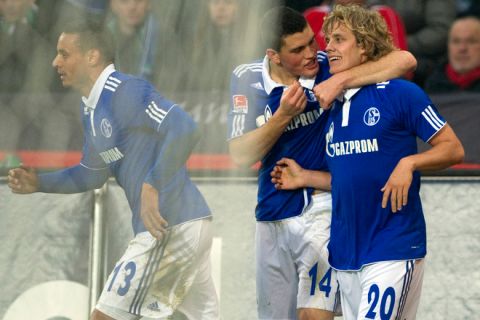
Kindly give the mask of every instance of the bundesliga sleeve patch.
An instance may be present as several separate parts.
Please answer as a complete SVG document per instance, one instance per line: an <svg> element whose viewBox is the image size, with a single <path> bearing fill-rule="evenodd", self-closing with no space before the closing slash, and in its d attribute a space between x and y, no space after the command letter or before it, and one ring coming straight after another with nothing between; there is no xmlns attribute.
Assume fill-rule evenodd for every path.
<svg viewBox="0 0 480 320"><path fill-rule="evenodd" d="M234 95L233 98L233 111L234 113L238 113L247 114L248 112L248 100L246 96L244 95Z"/></svg>

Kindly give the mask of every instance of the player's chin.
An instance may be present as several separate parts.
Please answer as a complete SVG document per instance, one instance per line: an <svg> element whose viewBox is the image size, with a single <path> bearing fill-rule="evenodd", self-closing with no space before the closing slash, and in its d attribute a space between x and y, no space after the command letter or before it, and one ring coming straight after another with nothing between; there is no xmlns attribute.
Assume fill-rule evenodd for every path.
<svg viewBox="0 0 480 320"><path fill-rule="evenodd" d="M319 68L317 63L316 65L308 67L305 67L302 73L303 76L307 78L312 78L316 76L318 72Z"/></svg>
<svg viewBox="0 0 480 320"><path fill-rule="evenodd" d="M330 65L330 70L328 71L332 74L335 74L346 70L348 69L340 66L334 66Z"/></svg>
<svg viewBox="0 0 480 320"><path fill-rule="evenodd" d="M66 88L71 87L71 82L66 79L61 79L62 86Z"/></svg>

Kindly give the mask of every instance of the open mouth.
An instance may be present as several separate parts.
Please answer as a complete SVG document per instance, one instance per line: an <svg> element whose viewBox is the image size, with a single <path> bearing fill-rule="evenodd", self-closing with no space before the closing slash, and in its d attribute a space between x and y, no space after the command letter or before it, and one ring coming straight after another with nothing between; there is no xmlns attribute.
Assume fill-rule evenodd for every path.
<svg viewBox="0 0 480 320"><path fill-rule="evenodd" d="M310 61L306 64L305 63L305 68L309 69L313 69L317 67L317 61L314 59L313 59Z"/></svg>

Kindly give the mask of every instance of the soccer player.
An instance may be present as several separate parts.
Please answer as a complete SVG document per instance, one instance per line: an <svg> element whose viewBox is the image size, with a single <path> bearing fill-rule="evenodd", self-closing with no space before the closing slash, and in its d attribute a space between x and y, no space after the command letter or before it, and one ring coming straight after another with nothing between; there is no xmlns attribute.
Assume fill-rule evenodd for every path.
<svg viewBox="0 0 480 320"><path fill-rule="evenodd" d="M331 174L331 186L333 202L330 242L328 246L330 265L337 270L337 277L341 291L341 302L344 319L415 319L421 291L426 251L426 228L419 195L420 181L419 170L438 170L462 161L464 154L463 147L451 128L440 115L426 94L417 85L401 79L396 79L345 91L342 101L336 101L330 113L324 136L327 163ZM377 13L355 6L336 6L326 19L323 26L327 41L327 50L331 73L336 74L380 58L394 50L385 22ZM272 180L278 190L310 186L329 189L330 179L327 174L303 169L292 159L281 159L272 173ZM417 153L416 136L431 144L432 148L422 153Z"/></svg>
<svg viewBox="0 0 480 320"><path fill-rule="evenodd" d="M266 55L263 61L238 66L232 74L232 104L229 116L229 146L232 157L238 164L248 166L261 160L262 165L259 171L258 204L256 208L256 271L258 314L260 319L314 319L333 319L336 303L337 282L328 263L326 246L329 237L331 200L329 192L318 192L312 198L313 188L288 191L276 190L270 180L270 172L281 157L291 157L313 170L323 169L324 140L320 138L328 115L320 106L328 106L343 89L381 81L404 74L415 67L415 59L407 52L395 51L383 59L337 74L329 79L328 60L324 52L318 52L313 32L300 13L285 7L270 9L263 18L262 27Z"/></svg>
<svg viewBox="0 0 480 320"><path fill-rule="evenodd" d="M185 163L198 137L195 123L181 107L163 97L146 81L116 71L112 62L113 52L109 37L93 26L83 23L73 23L64 29L58 40L57 53L53 63L65 87L72 87L82 94L82 109L84 132L83 156L79 165L59 171L37 175L31 168L20 167L10 170L8 178L8 185L14 193L25 194L35 192L76 193L103 186L109 176L114 176L125 192L132 211L132 224L135 236L109 276L91 319L137 319L141 317L158 318L169 317L176 310L190 319L218 319L217 300L210 271L210 251L212 239L210 210L199 191L188 176Z"/></svg>

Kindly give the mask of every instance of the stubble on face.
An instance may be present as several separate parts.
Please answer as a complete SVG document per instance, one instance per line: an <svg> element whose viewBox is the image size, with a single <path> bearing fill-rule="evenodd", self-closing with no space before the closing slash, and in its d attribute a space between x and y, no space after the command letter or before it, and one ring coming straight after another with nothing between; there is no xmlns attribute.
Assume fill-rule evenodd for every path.
<svg viewBox="0 0 480 320"><path fill-rule="evenodd" d="M285 37L283 43L282 47L279 53L282 65L286 72L297 78L302 76L306 78L314 78L318 72L319 68L317 57L318 46L315 40L313 31L308 25L303 32L299 32Z"/></svg>

